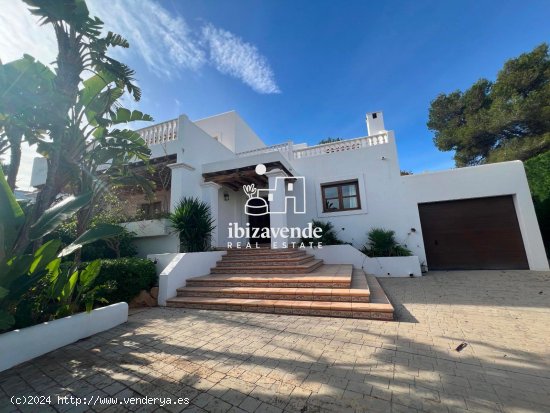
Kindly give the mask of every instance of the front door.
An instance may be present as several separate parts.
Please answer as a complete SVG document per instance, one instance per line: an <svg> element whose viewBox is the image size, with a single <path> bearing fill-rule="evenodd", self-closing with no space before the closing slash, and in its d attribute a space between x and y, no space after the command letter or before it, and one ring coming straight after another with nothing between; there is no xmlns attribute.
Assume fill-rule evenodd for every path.
<svg viewBox="0 0 550 413"><path fill-rule="evenodd" d="M257 232L260 234L263 228L270 228L270 216L268 212L267 214L263 215L248 215L250 227L251 236L253 233L255 228L261 229ZM253 198L249 199L248 203L250 207L261 207L267 204L267 200L260 200L260 198ZM260 244L263 243L270 243L270 238L262 238L258 237L251 237L249 240L250 243L256 243Z"/></svg>

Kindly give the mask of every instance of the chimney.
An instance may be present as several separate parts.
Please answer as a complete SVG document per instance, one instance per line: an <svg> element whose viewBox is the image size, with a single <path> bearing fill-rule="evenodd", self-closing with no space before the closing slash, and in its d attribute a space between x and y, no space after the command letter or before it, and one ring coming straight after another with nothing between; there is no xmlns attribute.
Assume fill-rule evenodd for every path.
<svg viewBox="0 0 550 413"><path fill-rule="evenodd" d="M385 130L383 117L383 113L380 111L376 112L370 112L366 114L366 119L368 137L379 133Z"/></svg>

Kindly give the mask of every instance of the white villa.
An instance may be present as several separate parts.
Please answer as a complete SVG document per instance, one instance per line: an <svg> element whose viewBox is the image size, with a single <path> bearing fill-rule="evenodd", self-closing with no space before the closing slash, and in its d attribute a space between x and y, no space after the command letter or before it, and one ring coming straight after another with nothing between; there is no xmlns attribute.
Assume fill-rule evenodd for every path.
<svg viewBox="0 0 550 413"><path fill-rule="evenodd" d="M366 114L367 136L314 146L289 141L268 147L237 113L233 111L194 121L185 116L139 130L152 152L152 163L165 170L168 178L159 189L154 203L147 202L142 194L131 195L131 201L153 219L156 212L172 210L183 196L197 197L209 203L216 222L212 243L216 247L225 248L263 240L251 236L252 239L236 239L229 228L306 228L313 219L332 223L340 239L359 249L366 241L368 232L373 226L395 231L397 240L413 251L423 269L517 269L548 270L548 265L522 162L518 161L401 176L394 132L386 130L381 111ZM178 238L170 232L166 220L152 219L127 224L139 237L137 244L141 255L179 252ZM39 186L45 178L40 161L34 165L32 185ZM300 240L271 234L272 247L285 247L286 243ZM258 190L252 200L247 190Z"/></svg>

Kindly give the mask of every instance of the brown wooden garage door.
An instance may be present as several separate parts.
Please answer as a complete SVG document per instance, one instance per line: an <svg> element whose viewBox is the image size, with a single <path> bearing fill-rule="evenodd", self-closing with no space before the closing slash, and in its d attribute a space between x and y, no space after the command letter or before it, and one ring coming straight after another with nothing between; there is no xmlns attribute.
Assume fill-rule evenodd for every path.
<svg viewBox="0 0 550 413"><path fill-rule="evenodd" d="M419 210L428 268L434 270L483 269L528 269L528 264L512 196L492 197L419 204Z"/></svg>

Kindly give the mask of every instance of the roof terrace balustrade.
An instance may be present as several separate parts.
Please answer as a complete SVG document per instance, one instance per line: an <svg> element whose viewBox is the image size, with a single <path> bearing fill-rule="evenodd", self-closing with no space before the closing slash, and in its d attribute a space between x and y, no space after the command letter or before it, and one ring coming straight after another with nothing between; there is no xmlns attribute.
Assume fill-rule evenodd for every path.
<svg viewBox="0 0 550 413"><path fill-rule="evenodd" d="M144 128L137 130L137 131L145 141L147 145L162 144L167 142L172 141L177 139L178 119L173 119L168 121L157 124Z"/></svg>

